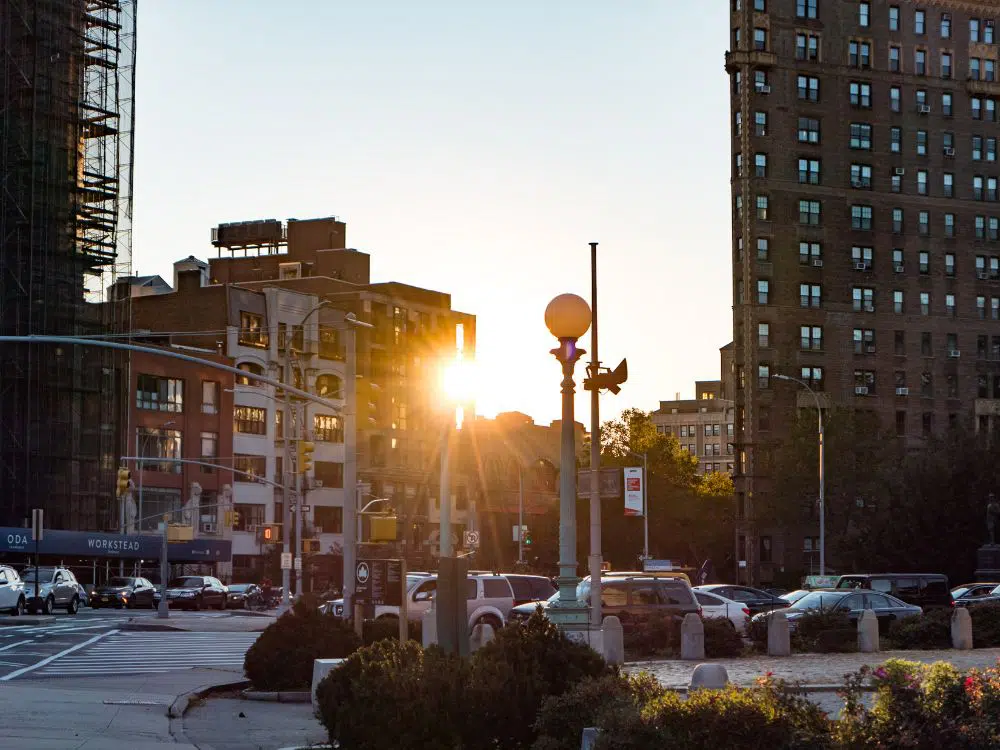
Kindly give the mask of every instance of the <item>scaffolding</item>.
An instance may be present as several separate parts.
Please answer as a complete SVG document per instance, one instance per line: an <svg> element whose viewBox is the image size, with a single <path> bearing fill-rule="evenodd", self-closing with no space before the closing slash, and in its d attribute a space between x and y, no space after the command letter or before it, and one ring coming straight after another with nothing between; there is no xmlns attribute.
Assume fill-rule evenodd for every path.
<svg viewBox="0 0 1000 750"><path fill-rule="evenodd" d="M104 335L129 332L130 300L106 298L116 279L131 273L132 162L135 40L135 0L0 0L0 262L0 331L6 334ZM21 525L31 507L45 507L49 527L107 530L115 527L114 476L117 455L121 455L127 406L124 396L128 363L122 355L25 344L5 350L0 360L0 511L1 525Z"/></svg>

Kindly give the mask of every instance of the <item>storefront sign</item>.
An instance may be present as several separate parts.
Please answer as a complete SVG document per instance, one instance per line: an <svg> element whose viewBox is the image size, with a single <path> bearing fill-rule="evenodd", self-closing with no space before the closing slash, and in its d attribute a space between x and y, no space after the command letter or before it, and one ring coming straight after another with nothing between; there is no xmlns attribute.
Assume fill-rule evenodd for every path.
<svg viewBox="0 0 1000 750"><path fill-rule="evenodd" d="M39 553L43 555L59 555L89 557L105 557L154 560L159 558L162 545L162 537L158 535L124 535L93 532L46 529L43 537L39 544ZM190 541L169 544L168 552L169 560L179 562L199 561L218 562L227 562L231 560L232 552L231 540L198 539ZM34 543L30 528L0 527L0 552L13 552L34 553Z"/></svg>

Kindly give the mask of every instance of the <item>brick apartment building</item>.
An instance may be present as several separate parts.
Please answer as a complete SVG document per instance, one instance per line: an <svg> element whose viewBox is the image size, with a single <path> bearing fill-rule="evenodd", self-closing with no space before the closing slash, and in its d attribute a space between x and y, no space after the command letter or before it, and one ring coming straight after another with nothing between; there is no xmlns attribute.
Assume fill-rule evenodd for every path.
<svg viewBox="0 0 1000 750"><path fill-rule="evenodd" d="M731 0L730 49L725 58L731 89L736 490L741 517L740 541L750 580L766 582L783 561L762 564L757 539L773 531L755 528L753 505L769 490L770 446L784 438L794 409L815 409L811 395L796 384L774 380L778 373L808 382L825 405L845 405L875 413L883 425L909 443L946 430L951 424L981 431L997 430L1000 409L1000 165L998 161L998 3L967 1Z"/></svg>
<svg viewBox="0 0 1000 750"><path fill-rule="evenodd" d="M661 401L658 409L652 413L652 421L659 434L672 435L677 438L682 449L698 458L698 474L714 472L732 473L734 468L734 401L723 398L723 383L719 381L695 381L695 399L677 399L670 401Z"/></svg>

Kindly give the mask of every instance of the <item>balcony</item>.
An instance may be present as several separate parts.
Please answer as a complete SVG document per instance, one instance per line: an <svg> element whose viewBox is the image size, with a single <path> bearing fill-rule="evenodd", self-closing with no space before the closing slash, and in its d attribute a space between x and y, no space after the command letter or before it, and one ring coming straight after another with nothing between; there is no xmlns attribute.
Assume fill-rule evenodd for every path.
<svg viewBox="0 0 1000 750"><path fill-rule="evenodd" d="M969 94L975 96L1000 96L1000 81L973 80L971 78L966 81L966 89Z"/></svg>
<svg viewBox="0 0 1000 750"><path fill-rule="evenodd" d="M725 68L728 73L732 73L738 70L744 65L750 65L751 68L769 68L774 67L777 63L777 56L775 53L759 50L736 50L726 52L725 61Z"/></svg>

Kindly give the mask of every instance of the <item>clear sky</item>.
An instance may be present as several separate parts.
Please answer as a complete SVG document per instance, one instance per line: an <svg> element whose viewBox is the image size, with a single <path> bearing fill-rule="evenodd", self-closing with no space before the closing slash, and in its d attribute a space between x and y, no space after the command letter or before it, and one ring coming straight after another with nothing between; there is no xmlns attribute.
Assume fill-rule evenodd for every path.
<svg viewBox="0 0 1000 750"><path fill-rule="evenodd" d="M600 241L599 305L602 360L611 366L627 356L631 375L620 395L602 397L603 418L630 406L654 410L659 400L693 396L693 380L719 378L718 348L731 340L728 92L723 65L728 33L728 0L146 0L138 8L135 180L134 270L171 277L171 262L189 255L211 256L210 228L225 221L336 216L348 224L348 245L372 254L372 280L402 282L452 293L453 307L478 317L479 413L521 410L543 423L560 416L558 364L548 352L555 344L543 322L544 307L555 294L574 291L589 300L589 241ZM589 402L578 397L577 418L589 424Z"/></svg>

